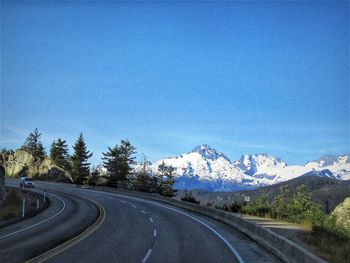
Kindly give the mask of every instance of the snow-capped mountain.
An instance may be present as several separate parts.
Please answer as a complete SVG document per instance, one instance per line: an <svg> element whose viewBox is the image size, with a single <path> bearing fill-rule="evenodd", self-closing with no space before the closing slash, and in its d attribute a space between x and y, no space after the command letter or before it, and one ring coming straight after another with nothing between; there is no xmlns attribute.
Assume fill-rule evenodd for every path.
<svg viewBox="0 0 350 263"><path fill-rule="evenodd" d="M328 155L321 158L317 160L309 162L306 163L305 167L309 170L321 172L322 171L329 171L328 173L328 177L330 177L342 180L350 180L350 154L345 154L347 155L336 156L332 155Z"/></svg>
<svg viewBox="0 0 350 263"><path fill-rule="evenodd" d="M191 152L175 157L160 160L151 164L150 169L155 173L158 167L162 162L175 168L175 188L180 189L203 189L213 191L234 191L244 189L250 189L262 186L269 185L285 181L304 175L312 175L325 176L342 180L350 180L350 155L338 156L327 156L323 157L318 160L309 162L302 166L294 165L290 166L284 161L276 157L266 154L242 155L240 159L232 163L227 156L219 152L207 145L203 144L194 148Z"/></svg>
<svg viewBox="0 0 350 263"><path fill-rule="evenodd" d="M176 157L160 160L151 165L154 172L163 161L167 165L171 165L176 169L175 172L176 180L175 187L179 189L203 189L219 191L236 189L240 189L246 179L249 179L241 170L232 165L228 157L207 145L203 145L196 147L190 152Z"/></svg>
<svg viewBox="0 0 350 263"><path fill-rule="evenodd" d="M294 165L289 165L284 161L276 157L266 154L261 154L259 155L243 155L239 160L234 162L234 165L239 168L247 174L255 178L260 178L262 184L273 184L292 179L304 175L311 175L326 176L332 178L343 180L350 180L350 160L349 155L335 156L327 155L315 161L307 162L304 166Z"/></svg>

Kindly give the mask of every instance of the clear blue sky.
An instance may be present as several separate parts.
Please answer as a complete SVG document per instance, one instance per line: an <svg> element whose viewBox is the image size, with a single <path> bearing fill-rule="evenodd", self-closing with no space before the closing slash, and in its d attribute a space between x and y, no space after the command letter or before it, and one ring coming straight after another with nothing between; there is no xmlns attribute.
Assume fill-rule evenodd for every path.
<svg viewBox="0 0 350 263"><path fill-rule="evenodd" d="M233 160L246 153L270 153L284 159L291 164L301 164L329 153L349 153L349 2L292 2L152 3L23 2L7 2L1 1L1 146L14 149L22 145L28 133L38 127L47 150L52 140L61 137L67 140L70 148L82 130L88 147L94 154L93 163L100 163L101 152L127 138L136 146L139 152L154 160L187 152L199 144L206 143L223 152Z"/></svg>

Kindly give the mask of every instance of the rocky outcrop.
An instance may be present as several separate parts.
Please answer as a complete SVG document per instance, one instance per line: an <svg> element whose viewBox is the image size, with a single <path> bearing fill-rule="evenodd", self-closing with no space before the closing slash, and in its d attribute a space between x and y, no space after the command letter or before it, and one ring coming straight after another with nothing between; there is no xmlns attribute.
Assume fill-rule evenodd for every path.
<svg viewBox="0 0 350 263"><path fill-rule="evenodd" d="M6 195L5 186L5 170L3 166L1 164L0 166L0 205L4 200Z"/></svg>
<svg viewBox="0 0 350 263"><path fill-rule="evenodd" d="M71 177L68 172L64 170L56 165L48 158L37 160L31 154L26 151L22 150L17 150L15 151L9 151L0 154L0 163L4 166L6 171L6 175L10 177L16 177L24 175L41 179L55 181L66 182L71 181Z"/></svg>
<svg viewBox="0 0 350 263"><path fill-rule="evenodd" d="M341 224L347 228L350 229L350 197L347 197L343 202L336 207L332 214L336 216L338 225L339 224Z"/></svg>

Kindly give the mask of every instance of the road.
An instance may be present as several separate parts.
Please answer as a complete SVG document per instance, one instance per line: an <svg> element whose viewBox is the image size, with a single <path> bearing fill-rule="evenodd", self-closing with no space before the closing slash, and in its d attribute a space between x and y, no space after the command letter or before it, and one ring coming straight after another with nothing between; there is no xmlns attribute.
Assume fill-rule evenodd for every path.
<svg viewBox="0 0 350 263"><path fill-rule="evenodd" d="M63 241L62 234L66 239L79 232L84 227L91 225L98 215L97 207L91 201L101 205L105 211L105 218L100 226L85 238L67 249L47 259L48 262L190 262L281 262L275 256L255 242L230 226L207 217L159 202L134 197L119 193L113 193L69 187L65 185L40 182L36 182L36 189L44 189L55 194L53 203L48 210L40 214L41 219L49 218L58 213L54 218L40 225L5 238L1 237L19 229L0 230L0 257L5 262L22 262L42 253L55 245L51 242L56 239ZM37 218L33 218L25 221L25 226L32 225ZM9 181L10 185L16 184L16 181ZM66 205L63 210L62 199Z"/></svg>

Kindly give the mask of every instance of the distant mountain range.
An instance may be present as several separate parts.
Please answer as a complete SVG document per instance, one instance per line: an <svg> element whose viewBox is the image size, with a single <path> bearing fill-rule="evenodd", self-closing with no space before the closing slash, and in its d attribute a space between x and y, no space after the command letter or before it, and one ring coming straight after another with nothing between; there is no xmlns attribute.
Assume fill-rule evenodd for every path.
<svg viewBox="0 0 350 263"><path fill-rule="evenodd" d="M175 188L180 189L198 189L212 191L236 191L250 189L254 189L263 186L271 185L282 182L301 176L305 176L314 175L342 180L350 180L350 154L338 156L327 155L317 160L308 162L304 166L294 165L290 166L284 161L279 158L266 154L242 155L240 159L233 162L224 154L219 152L207 145L203 144L194 148L191 152L174 157L160 160L150 164L150 168L155 172L159 164L164 163L175 167Z"/></svg>

